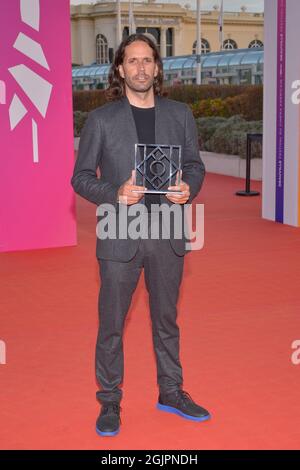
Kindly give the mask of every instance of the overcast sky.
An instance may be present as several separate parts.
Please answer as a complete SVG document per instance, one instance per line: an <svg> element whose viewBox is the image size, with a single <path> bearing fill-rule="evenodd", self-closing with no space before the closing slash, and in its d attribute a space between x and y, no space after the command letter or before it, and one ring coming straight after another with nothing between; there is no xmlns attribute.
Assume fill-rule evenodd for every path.
<svg viewBox="0 0 300 470"><path fill-rule="evenodd" d="M247 7L247 11L251 12L255 11L256 12L262 12L264 8L264 0L224 0L224 11L239 11L241 6L243 5ZM221 0L201 0L201 10L210 10L215 5L219 5ZM156 4L157 3L179 3L183 5L187 3L191 4L191 6L195 8L196 0L157 0ZM70 0L72 4L80 4L84 3L88 4L92 3L96 3L96 0Z"/></svg>

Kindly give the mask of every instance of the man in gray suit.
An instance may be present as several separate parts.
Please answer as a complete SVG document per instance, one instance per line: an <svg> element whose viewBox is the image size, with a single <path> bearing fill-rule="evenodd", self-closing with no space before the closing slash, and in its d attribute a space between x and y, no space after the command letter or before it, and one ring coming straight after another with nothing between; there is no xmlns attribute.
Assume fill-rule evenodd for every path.
<svg viewBox="0 0 300 470"><path fill-rule="evenodd" d="M191 202L200 190L205 174L205 169L199 154L197 131L194 119L188 106L162 97L163 67L157 48L147 35L133 34L123 41L116 52L114 62L110 70L108 96L111 102L91 112L82 132L77 160L72 180L73 189L83 197L101 207L104 203L107 211L115 211L117 219L121 211L139 203L143 205L148 215L160 203L183 206ZM148 292L152 325L153 341L156 358L159 393L157 408L196 421L204 421L210 417L209 412L194 402L188 393L182 390L183 379L179 353L179 330L177 324L177 304L186 250L184 236L178 240L170 231L169 239L160 236L156 239L121 237L98 239L96 252L99 263L101 283L99 295L99 328L96 349L96 376L101 388L96 395L102 406L96 425L96 432L103 436L113 436L119 432L123 374L123 337L124 321L143 268ZM135 183L134 164L135 143L178 145L182 147L182 178L169 188L173 192L162 195L138 193L144 188ZM96 176L99 167L100 177ZM101 221L101 213L97 220Z"/></svg>

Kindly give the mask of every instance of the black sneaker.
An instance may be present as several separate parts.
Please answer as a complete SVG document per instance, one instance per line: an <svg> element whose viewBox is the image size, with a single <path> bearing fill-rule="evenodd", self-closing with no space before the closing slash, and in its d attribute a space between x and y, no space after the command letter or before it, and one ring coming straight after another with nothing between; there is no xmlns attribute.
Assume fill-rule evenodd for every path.
<svg viewBox="0 0 300 470"><path fill-rule="evenodd" d="M198 421L203 421L207 420L211 417L208 411L195 403L189 394L181 389L165 394L160 394L159 397L157 407L160 410L168 412L177 414L187 419Z"/></svg>
<svg viewBox="0 0 300 470"><path fill-rule="evenodd" d="M115 402L105 403L102 406L101 411L96 423L96 432L101 436L114 436L118 434L121 421L120 416L120 411L121 409L119 403Z"/></svg>

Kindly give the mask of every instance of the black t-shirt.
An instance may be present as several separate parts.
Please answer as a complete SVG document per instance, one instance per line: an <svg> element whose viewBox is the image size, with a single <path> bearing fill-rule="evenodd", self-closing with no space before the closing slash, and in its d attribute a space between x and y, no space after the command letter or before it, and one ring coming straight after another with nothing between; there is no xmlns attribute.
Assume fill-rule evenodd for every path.
<svg viewBox="0 0 300 470"><path fill-rule="evenodd" d="M136 126L139 143L146 144L155 144L155 107L149 108L142 108L131 105L132 110ZM160 199L159 195L149 194L145 196L145 204L149 212L151 209L151 204L160 204ZM145 187L150 187L150 184L146 181Z"/></svg>

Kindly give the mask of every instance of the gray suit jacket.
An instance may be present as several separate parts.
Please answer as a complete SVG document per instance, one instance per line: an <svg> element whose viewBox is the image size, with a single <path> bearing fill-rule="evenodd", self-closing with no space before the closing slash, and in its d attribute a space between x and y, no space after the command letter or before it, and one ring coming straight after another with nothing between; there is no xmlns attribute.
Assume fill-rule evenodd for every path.
<svg viewBox="0 0 300 470"><path fill-rule="evenodd" d="M107 203L112 204L118 211L117 193L120 186L130 177L135 165L134 149L138 139L135 123L128 99L124 97L119 100L109 103L90 112L86 123L81 134L78 155L71 183L75 192L96 205ZM205 175L205 168L199 154L197 128L191 111L186 104L155 96L155 128L156 144L182 145L182 179L191 186L189 204L199 192ZM98 258L122 261L129 261L136 253L140 240L124 239L109 239L101 240L97 239L96 254ZM185 246L185 239L174 239L171 233L170 241L172 248L177 255L182 256L186 253ZM161 196L161 203L173 204L165 196ZM100 178L97 177L97 170L98 166L100 171Z"/></svg>

